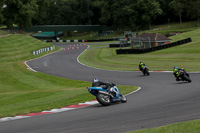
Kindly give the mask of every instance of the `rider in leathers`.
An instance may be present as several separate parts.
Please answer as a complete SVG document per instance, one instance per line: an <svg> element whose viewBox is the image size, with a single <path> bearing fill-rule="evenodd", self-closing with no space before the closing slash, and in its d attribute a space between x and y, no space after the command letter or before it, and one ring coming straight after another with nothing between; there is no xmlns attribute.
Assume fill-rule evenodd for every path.
<svg viewBox="0 0 200 133"><path fill-rule="evenodd" d="M176 81L180 81L179 76L180 78L180 72L183 71L184 71L187 76L189 77L189 74L184 70L186 69L182 68L174 67L173 73L176 79Z"/></svg>
<svg viewBox="0 0 200 133"><path fill-rule="evenodd" d="M142 61L140 61L139 66L140 71L143 71L143 69L145 65Z"/></svg>
<svg viewBox="0 0 200 133"><path fill-rule="evenodd" d="M107 89L108 92L110 92L110 88L111 84L110 83L106 83L99 80L100 79L95 78L94 80L93 78L92 87L100 87L100 85L103 89Z"/></svg>

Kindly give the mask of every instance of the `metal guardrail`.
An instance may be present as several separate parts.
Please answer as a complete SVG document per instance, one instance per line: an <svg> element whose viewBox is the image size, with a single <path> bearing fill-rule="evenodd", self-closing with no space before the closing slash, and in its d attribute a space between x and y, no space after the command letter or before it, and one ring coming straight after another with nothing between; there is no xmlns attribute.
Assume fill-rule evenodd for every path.
<svg viewBox="0 0 200 133"><path fill-rule="evenodd" d="M44 42L99 42L110 41L114 41L119 39L113 38L111 39L104 39L90 40L44 40Z"/></svg>
<svg viewBox="0 0 200 133"><path fill-rule="evenodd" d="M51 51L55 49L55 46L51 47L47 47L34 51L32 51L32 54L35 55L42 54L40 53Z"/></svg>

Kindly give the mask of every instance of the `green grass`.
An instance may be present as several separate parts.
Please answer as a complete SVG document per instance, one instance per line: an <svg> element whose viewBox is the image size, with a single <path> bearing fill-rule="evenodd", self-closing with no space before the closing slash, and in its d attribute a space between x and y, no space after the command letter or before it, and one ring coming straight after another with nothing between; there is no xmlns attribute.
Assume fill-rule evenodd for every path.
<svg viewBox="0 0 200 133"><path fill-rule="evenodd" d="M10 34L8 32L4 30L0 30L0 36Z"/></svg>
<svg viewBox="0 0 200 133"><path fill-rule="evenodd" d="M39 55L35 56L30 52L49 46L53 45L49 43L45 43L41 41L25 35L11 35L11 36L0 38L0 118L10 116L14 116L22 114L27 114L33 112L39 112L45 110L49 110L53 108L58 108L69 105L96 99L95 97L88 93L86 87L91 86L91 82L73 80L56 77L45 74L38 72L33 72L28 70L25 65L24 61L42 56L48 53L43 53ZM119 88L122 93L125 94L137 89L137 87L131 86L120 86L119 84ZM56 50L50 52L54 52L60 48L56 46Z"/></svg>
<svg viewBox="0 0 200 133"><path fill-rule="evenodd" d="M93 45L87 44L90 45L90 48L103 47L109 47L109 44L105 44Z"/></svg>
<svg viewBox="0 0 200 133"><path fill-rule="evenodd" d="M197 23L196 21L193 21L189 22L183 22L181 26L180 23L173 23L175 22L171 23L162 25L158 25L152 26L152 29L150 30L146 30L141 32L141 33L145 32L152 33L159 33L164 35L168 34L172 32L186 32L194 30L197 28Z"/></svg>
<svg viewBox="0 0 200 133"><path fill-rule="evenodd" d="M113 70L132 71L138 70L138 65L140 61L142 61L147 65L148 65L150 70L172 70L174 66L183 67L188 71L199 71L200 61L199 63L200 55L200 37L199 39L200 33L200 28L196 28L195 30L183 33L176 36L170 37L175 41L187 38L187 37L191 37L193 42L174 47L157 51L145 54L125 54L117 55L116 53L116 49L118 48L105 48L89 49L79 57L79 59L82 63L95 67L105 69Z"/></svg>
<svg viewBox="0 0 200 133"><path fill-rule="evenodd" d="M200 120L193 120L195 121L183 122L179 123L165 126L159 127L157 128L147 129L136 131L128 132L131 133L199 133L200 131Z"/></svg>

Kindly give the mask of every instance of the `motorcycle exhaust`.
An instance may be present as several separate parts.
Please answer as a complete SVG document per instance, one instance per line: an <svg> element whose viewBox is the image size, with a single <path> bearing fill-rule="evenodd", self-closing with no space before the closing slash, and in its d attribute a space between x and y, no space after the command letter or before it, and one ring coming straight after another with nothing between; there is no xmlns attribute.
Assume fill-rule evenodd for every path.
<svg viewBox="0 0 200 133"><path fill-rule="evenodd" d="M114 96L107 92L103 91L99 91L99 93L107 95L113 98L114 98Z"/></svg>

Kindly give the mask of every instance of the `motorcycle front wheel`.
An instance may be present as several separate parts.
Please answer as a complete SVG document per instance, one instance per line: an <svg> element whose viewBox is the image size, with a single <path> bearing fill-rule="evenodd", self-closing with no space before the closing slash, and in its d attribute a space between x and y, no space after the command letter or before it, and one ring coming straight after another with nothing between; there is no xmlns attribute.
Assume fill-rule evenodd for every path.
<svg viewBox="0 0 200 133"><path fill-rule="evenodd" d="M110 96L104 94L98 93L96 97L97 101L104 106L107 106L111 104Z"/></svg>
<svg viewBox="0 0 200 133"><path fill-rule="evenodd" d="M127 98L123 95L121 93L121 101L122 103L126 103L127 102Z"/></svg>

